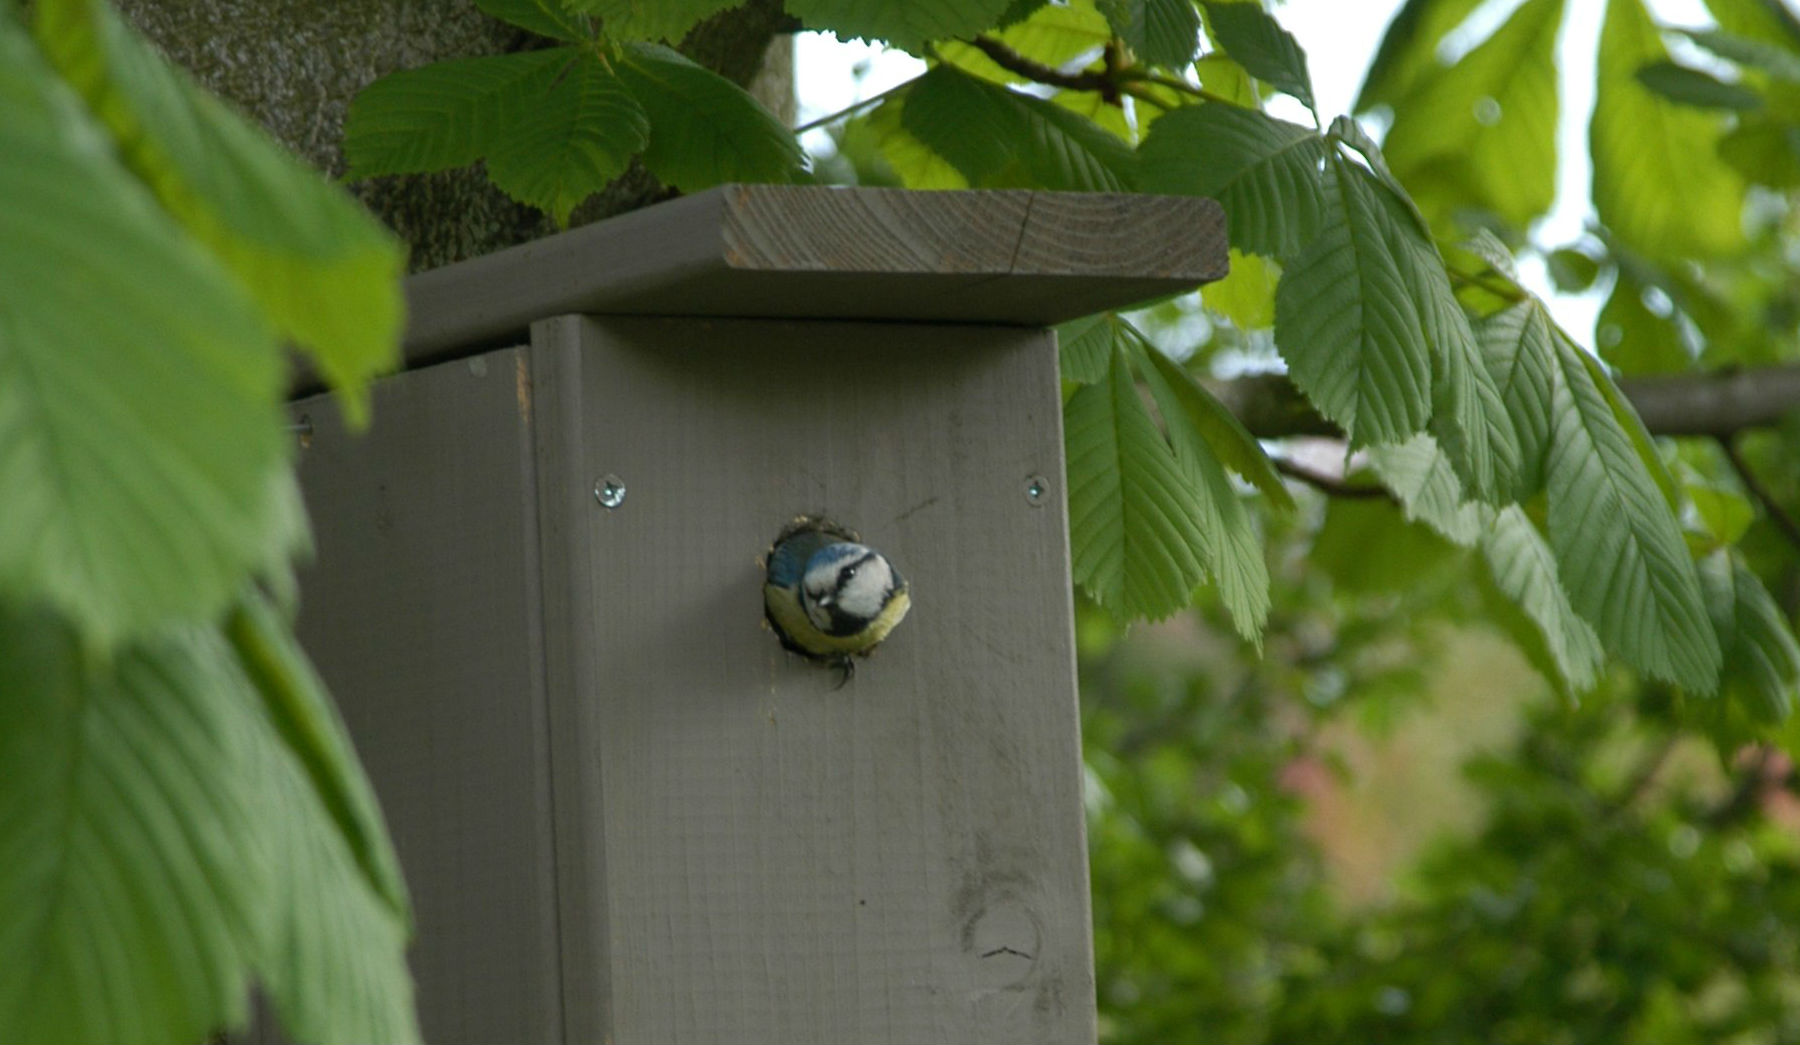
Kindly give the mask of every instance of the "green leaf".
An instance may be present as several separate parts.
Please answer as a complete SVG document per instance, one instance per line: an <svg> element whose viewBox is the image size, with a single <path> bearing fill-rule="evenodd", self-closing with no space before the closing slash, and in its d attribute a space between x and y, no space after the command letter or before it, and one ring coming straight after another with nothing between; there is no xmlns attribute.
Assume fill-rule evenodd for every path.
<svg viewBox="0 0 1800 1045"><path fill-rule="evenodd" d="M1223 3L1210 1L1204 4L1212 38L1231 57L1257 78L1296 98L1310 109L1316 108L1304 53L1295 40L1259 3Z"/></svg>
<svg viewBox="0 0 1800 1045"><path fill-rule="evenodd" d="M1519 485L1521 452L1512 420L1508 417L1496 383L1470 327L1445 282L1441 298L1424 302L1424 311L1437 309L1440 319L1427 322L1428 337L1432 346L1434 411L1429 427L1458 477L1473 496L1495 505L1511 500ZM1446 333L1434 333L1434 326ZM1453 315L1457 322L1446 320Z"/></svg>
<svg viewBox="0 0 1800 1045"><path fill-rule="evenodd" d="M1060 65L1082 54L1103 47L1112 36L1107 20L1091 3L1076 2L1065 5L1048 5L1038 8L1022 21L1007 25L996 34L1001 41L1025 56L1046 64Z"/></svg>
<svg viewBox="0 0 1800 1045"><path fill-rule="evenodd" d="M787 0L787 11L803 20L807 28L831 31L842 39L859 38L884 41L915 54L922 54L926 41L972 36L997 24L1010 5L1008 0Z"/></svg>
<svg viewBox="0 0 1800 1045"><path fill-rule="evenodd" d="M1346 117L1334 123L1334 135L1342 124L1349 124L1350 142L1370 161L1381 182L1375 194L1388 211L1388 245L1417 304L1425 340L1431 351L1433 412L1429 426L1460 480L1477 498L1497 504L1510 498L1520 471L1519 446L1512 424L1468 319L1451 286L1441 257L1423 220L1385 166L1380 150Z"/></svg>
<svg viewBox="0 0 1800 1045"><path fill-rule="evenodd" d="M1054 106L1078 117L1086 124L1091 124L1129 146L1140 140L1140 124L1127 114L1124 108L1110 102L1100 92L1088 91L1061 90L1050 95L1048 101ZM1128 171L1132 161L1122 158Z"/></svg>
<svg viewBox="0 0 1800 1045"><path fill-rule="evenodd" d="M1601 357L1628 375L1685 373L1693 368L1694 362L1675 320L1672 304L1667 315L1652 311L1645 301L1651 287L1640 281L1640 276L1649 274L1641 264L1619 264L1617 279L1596 320L1596 344Z"/></svg>
<svg viewBox="0 0 1800 1045"><path fill-rule="evenodd" d="M907 89L900 121L911 135L946 160L975 187L1005 182L1011 185L1024 185L1023 170L1010 169L1016 160L1016 140L1024 137L1014 108L1002 89L945 66L935 67L922 76Z"/></svg>
<svg viewBox="0 0 1800 1045"><path fill-rule="evenodd" d="M487 170L494 183L514 199L549 212L559 224L565 224L573 208L624 171L632 156L645 148L650 127L643 107L600 58L581 53L563 67L546 68L520 87L526 96L536 98L532 104L508 114L508 125L500 131L487 160Z"/></svg>
<svg viewBox="0 0 1800 1045"><path fill-rule="evenodd" d="M1723 549L1701 560L1699 572L1709 614L1723 652L1724 671L1721 680L1721 697L1740 703L1762 722L1781 722L1791 715L1800 678L1800 646L1795 640L1790 623L1756 575L1734 553Z"/></svg>
<svg viewBox="0 0 1800 1045"><path fill-rule="evenodd" d="M1092 384L1105 378L1108 374L1116 336L1117 317L1111 313L1097 313L1056 326L1059 349L1059 369L1063 380L1083 384Z"/></svg>
<svg viewBox="0 0 1800 1045"><path fill-rule="evenodd" d="M1609 649L1642 672L1698 693L1712 693L1717 684L1721 653L1708 619L1695 570L1664 497L1615 414L1615 404L1597 382L1605 379L1574 345L1562 337L1553 338L1551 436L1546 468L1549 542L1572 605L1588 620Z"/></svg>
<svg viewBox="0 0 1800 1045"><path fill-rule="evenodd" d="M1358 596L1393 596L1417 591L1425 578L1466 572L1465 552L1426 526L1416 524L1404 517L1399 507L1385 498L1328 498L1319 528L1306 554L1308 567L1329 579L1334 591Z"/></svg>
<svg viewBox="0 0 1800 1045"><path fill-rule="evenodd" d="M1417 194L1429 214L1440 215L1471 206L1483 207L1521 228L1548 210L1555 196L1558 109L1556 43L1563 7L1562 0L1528 0L1493 35L1454 64L1419 73L1405 95L1391 100L1395 117L1382 147L1399 178Z"/></svg>
<svg viewBox="0 0 1800 1045"><path fill-rule="evenodd" d="M1103 15L1088 1L1079 3L1040 6L1021 21L1010 24L997 32L986 33L1024 57L1043 65L1059 68L1087 52L1096 52L1112 39L1112 31ZM1029 77L1002 67L976 47L958 40L939 40L932 45L938 57L980 78L997 83L1025 84L1032 82Z"/></svg>
<svg viewBox="0 0 1800 1045"><path fill-rule="evenodd" d="M991 90L1005 93L1019 111L1024 137L1013 145L1034 187L1060 191L1127 192L1133 179L1135 155L1128 145L1091 121L1070 110L1045 100L995 87Z"/></svg>
<svg viewBox="0 0 1800 1045"><path fill-rule="evenodd" d="M636 43L624 46L617 68L621 79L644 110L649 120L649 141L641 159L646 169L663 183L693 193L726 181L792 183L803 169L804 158L793 134L740 87L661 45Z"/></svg>
<svg viewBox="0 0 1800 1045"><path fill-rule="evenodd" d="M403 930L411 925L410 901L375 795L356 757L345 728L323 686L283 620L262 597L252 591L233 608L223 629L247 678L261 699L268 718L314 793L323 813L329 817L364 879L389 908Z"/></svg>
<svg viewBox="0 0 1800 1045"><path fill-rule="evenodd" d="M1736 173L1718 158L1716 147L1722 129L1719 115L1673 104L1647 89L1637 78L1638 69L1668 57L1654 25L1638 0L1609 0L1600 43L1596 103L1590 127L1593 172L1592 195L1599 218L1626 246L1657 259L1716 256L1737 250L1744 242L1741 220L1745 187Z"/></svg>
<svg viewBox="0 0 1800 1045"><path fill-rule="evenodd" d="M1195 493L1194 519L1199 537L1198 553L1241 637L1260 648L1270 606L1269 577L1260 538L1243 503L1223 469L1216 447L1226 444L1238 459L1260 458L1270 480L1290 506L1292 502L1253 438L1219 404L1202 402L1211 398L1178 366L1132 331L1139 372L1158 406L1177 459ZM1215 442L1203 431L1202 423L1224 437Z"/></svg>
<svg viewBox="0 0 1800 1045"><path fill-rule="evenodd" d="M1599 264L1594 258L1579 250L1572 248L1561 248L1551 253L1546 260L1548 273L1557 290L1564 293L1575 294L1581 293L1593 285L1599 275Z"/></svg>
<svg viewBox="0 0 1800 1045"><path fill-rule="evenodd" d="M1721 139L1718 149L1721 159L1750 183L1782 189L1800 188L1800 127L1789 120L1764 114L1755 114L1740 119L1739 124Z"/></svg>
<svg viewBox="0 0 1800 1045"><path fill-rule="evenodd" d="M1718 30L1675 30L1681 35L1703 48L1722 58L1767 73L1777 79L1793 83L1800 83L1800 53L1790 47L1763 40Z"/></svg>
<svg viewBox="0 0 1800 1045"><path fill-rule="evenodd" d="M599 16L602 20L602 30L612 42L665 40L678 43L692 27L714 14L741 5L745 0L559 0L572 11Z"/></svg>
<svg viewBox="0 0 1800 1045"><path fill-rule="evenodd" d="M1336 155L1327 162L1325 220L1315 239L1287 264L1277 291L1275 335L1295 384L1324 416L1340 425L1355 445L1403 442L1424 428L1431 412L1432 362L1419 309L1418 293L1389 246L1398 234L1395 212L1377 194L1384 192L1362 169Z"/></svg>
<svg viewBox="0 0 1800 1045"><path fill-rule="evenodd" d="M1800 19L1780 0L1708 0L1707 9L1718 21L1721 33L1755 42L1773 44L1791 52L1800 47Z"/></svg>
<svg viewBox="0 0 1800 1045"><path fill-rule="evenodd" d="M1737 493L1701 482L1691 481L1683 484L1683 492L1694 509L1696 517L1717 546L1728 546L1736 543L1755 519L1756 512L1750 501Z"/></svg>
<svg viewBox="0 0 1800 1045"><path fill-rule="evenodd" d="M1331 151L1327 139L1311 130L1247 109L1212 103L1175 110L1158 119L1139 148L1138 187L1143 192L1208 196L1217 199L1226 211L1233 247L1284 261L1316 239L1323 224L1326 204L1319 168Z"/></svg>
<svg viewBox="0 0 1800 1045"><path fill-rule="evenodd" d="M1134 155L1119 139L1072 112L1045 101L976 78L950 66L940 65L919 78L907 91L900 122L912 136L956 168L975 187L1028 186L1053 190L1123 192L1128 184Z"/></svg>
<svg viewBox="0 0 1800 1045"><path fill-rule="evenodd" d="M197 629L137 644L105 662L84 656L80 639L67 624L51 616L0 607L0 780L0 909L0 969L0 1039L8 1041L199 1041L244 1022L251 961L277 913L271 901L272 855L264 845L254 745L257 715L217 638Z"/></svg>
<svg viewBox="0 0 1800 1045"><path fill-rule="evenodd" d="M1444 36L1463 23L1483 0L1408 0L1388 26L1367 73L1353 111L1360 113L1382 104L1392 105L1409 94L1418 81L1445 67L1439 56L1439 46Z"/></svg>
<svg viewBox="0 0 1800 1045"><path fill-rule="evenodd" d="M1401 443L1370 447L1367 452L1370 466L1399 500L1406 519L1423 524L1454 544L1472 548L1480 538L1488 517L1479 504L1466 500L1463 488L1446 455L1429 434L1419 434Z"/></svg>
<svg viewBox="0 0 1800 1045"><path fill-rule="evenodd" d="M1192 69L1203 87L1216 99L1237 107L1260 111L1262 103L1260 85L1242 66L1220 51L1214 50L1196 59ZM1166 95L1170 106L1184 103L1178 92ZM1138 111L1140 121L1151 119L1156 115L1154 111L1146 112L1141 107Z"/></svg>
<svg viewBox="0 0 1800 1045"><path fill-rule="evenodd" d="M1698 107L1740 111L1760 108L1763 103L1762 97L1754 91L1734 83L1727 83L1704 71L1664 60L1651 63L1639 69L1637 75L1639 82L1653 92L1673 102Z"/></svg>
<svg viewBox="0 0 1800 1045"><path fill-rule="evenodd" d="M1011 27L1041 11L1049 5L1049 0L1010 0L998 21L1000 27Z"/></svg>
<svg viewBox="0 0 1800 1045"><path fill-rule="evenodd" d="M424 173L471 165L493 151L513 115L539 104L527 89L572 62L577 52L572 47L444 61L383 76L362 90L349 105L344 147L351 180L397 173Z"/></svg>
<svg viewBox="0 0 1800 1045"><path fill-rule="evenodd" d="M289 1034L300 1040L418 1041L405 956L406 924L362 876L315 790L267 720L228 648L210 628L181 628L135 641L104 660L87 653L73 629L54 615L0 608L0 779L0 900L11 913L0 927L0 1039L38 1041L197 1041L244 1023L251 977L271 991Z"/></svg>
<svg viewBox="0 0 1800 1045"><path fill-rule="evenodd" d="M1162 618L1187 605L1193 591L1207 575L1198 551L1206 541L1195 520L1201 494L1142 404L1124 351L1114 351L1107 380L1082 387L1064 404L1073 579L1116 615Z"/></svg>
<svg viewBox="0 0 1800 1045"><path fill-rule="evenodd" d="M1429 223L1414 202L1404 186L1393 173L1381 148L1354 118L1340 115L1332 120L1328 132L1328 140L1347 146L1361 155L1377 178L1388 191L1394 202L1400 204L1417 224L1421 234L1428 240L1432 234Z"/></svg>
<svg viewBox="0 0 1800 1045"><path fill-rule="evenodd" d="M1457 245L1458 250L1470 254L1485 264L1486 270L1482 275L1499 275L1516 289L1520 278L1513 252L1492 230L1484 227L1476 229L1470 236Z"/></svg>
<svg viewBox="0 0 1800 1045"><path fill-rule="evenodd" d="M356 757L343 723L286 623L260 595L252 591L234 608L223 628L249 685L260 698L266 728L258 730L256 764L266 772L271 802L264 816L275 857L276 923L258 965L258 978L291 1037L301 1041L420 1041L405 953L411 930L411 910L404 882L373 791Z"/></svg>
<svg viewBox="0 0 1800 1045"><path fill-rule="evenodd" d="M1198 47L1201 19L1191 0L1101 0L1099 8L1114 31L1144 63L1178 69L1190 63Z"/></svg>
<svg viewBox="0 0 1800 1045"><path fill-rule="evenodd" d="M100 0L45 0L37 5L38 34L45 51L121 143L124 163L155 192L163 207L214 253L274 323L280 335L309 352L342 396L353 423L366 415L366 381L395 363L404 309L399 281L406 261L400 243L339 188L327 182L160 57Z"/></svg>
<svg viewBox="0 0 1800 1045"><path fill-rule="evenodd" d="M1244 253L1232 246L1228 256L1228 273L1225 278L1205 285L1201 288L1202 302L1208 310L1228 320L1241 331L1268 330L1274 323L1274 297L1279 278L1279 267L1275 262L1260 255Z"/></svg>
<svg viewBox="0 0 1800 1045"><path fill-rule="evenodd" d="M1600 362L1591 354L1581 349L1559 328L1553 327L1554 337L1559 350L1580 363L1587 372L1589 379L1606 403L1619 429L1624 432L1643 469L1655 485L1672 517L1680 512L1683 502L1681 494L1653 439L1633 407L1614 383Z"/></svg>
<svg viewBox="0 0 1800 1045"><path fill-rule="evenodd" d="M904 187L911 189L969 189L969 181L959 170L909 131L904 118L906 99L904 94L889 97L860 123L874 136L881 155Z"/></svg>
<svg viewBox="0 0 1800 1045"><path fill-rule="evenodd" d="M1555 560L1546 541L1520 507L1512 504L1498 511L1480 545L1498 591L1520 610L1536 630L1557 680L1571 694L1586 692L1596 683L1604 654L1592 627L1577 614L1561 584Z"/></svg>
<svg viewBox="0 0 1800 1045"><path fill-rule="evenodd" d="M1519 450L1519 467L1513 487L1514 499L1522 501L1536 493L1544 484L1544 464L1550 448L1554 378L1552 362L1554 348L1550 322L1542 307L1532 300L1501 311L1476 324L1479 343L1513 429L1514 440Z"/></svg>
<svg viewBox="0 0 1800 1045"><path fill-rule="evenodd" d="M304 523L287 469L279 403L284 375L274 334L223 270L155 205L139 182L111 159L106 141L9 15L0 14L0 167L0 400L0 594L52 604L102 647L173 618L211 618L236 594L246 572L283 559L302 538Z"/></svg>
<svg viewBox="0 0 1800 1045"><path fill-rule="evenodd" d="M1203 439L1211 455L1261 491L1281 511L1294 511L1296 505L1280 476L1256 439L1228 409L1195 381L1191 374L1159 351L1145 344L1146 356L1160 373L1163 385L1172 392L1176 412L1163 407L1166 422L1173 426L1176 420L1184 419Z"/></svg>
<svg viewBox="0 0 1800 1045"><path fill-rule="evenodd" d="M258 979L292 1041L420 1042L413 1000L413 987L405 956L409 923L371 881L353 853L351 842L321 804L322 793L301 766L301 757L266 728L259 730L257 760L268 782L270 800L264 811L265 828L274 861L278 899L271 903L276 919L258 968Z"/></svg>
<svg viewBox="0 0 1800 1045"><path fill-rule="evenodd" d="M590 28L559 0L476 0L476 6L490 16L548 38L566 42L578 42L593 37Z"/></svg>

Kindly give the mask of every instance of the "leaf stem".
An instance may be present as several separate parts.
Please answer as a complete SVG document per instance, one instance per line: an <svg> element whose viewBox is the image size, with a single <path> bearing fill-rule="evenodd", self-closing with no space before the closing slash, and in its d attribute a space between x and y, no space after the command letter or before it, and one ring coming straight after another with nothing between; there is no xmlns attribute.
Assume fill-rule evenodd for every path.
<svg viewBox="0 0 1800 1045"><path fill-rule="evenodd" d="M862 99L834 112L793 128L792 133L797 136L836 122L866 108L876 104L909 87L920 78L915 77L869 97Z"/></svg>
<svg viewBox="0 0 1800 1045"><path fill-rule="evenodd" d="M1127 83L1122 88L1122 92L1142 104L1152 106L1160 113L1168 112L1172 107L1165 100L1158 97L1134 83Z"/></svg>
<svg viewBox="0 0 1800 1045"><path fill-rule="evenodd" d="M1128 84L1137 82L1148 83L1168 88L1205 101L1242 108L1248 108L1242 104L1199 86L1178 78L1135 70L1126 70L1122 78Z"/></svg>

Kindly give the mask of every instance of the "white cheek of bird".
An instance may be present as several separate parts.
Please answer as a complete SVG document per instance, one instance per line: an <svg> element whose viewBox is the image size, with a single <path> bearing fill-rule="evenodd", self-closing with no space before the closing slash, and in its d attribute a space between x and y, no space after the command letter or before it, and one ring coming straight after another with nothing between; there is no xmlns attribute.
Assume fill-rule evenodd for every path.
<svg viewBox="0 0 1800 1045"><path fill-rule="evenodd" d="M783 530L767 554L764 592L765 618L785 648L808 659L839 668L846 682L854 673L854 657L868 657L910 610L910 593L904 577L882 553L864 544L856 533L819 516L801 516Z"/></svg>

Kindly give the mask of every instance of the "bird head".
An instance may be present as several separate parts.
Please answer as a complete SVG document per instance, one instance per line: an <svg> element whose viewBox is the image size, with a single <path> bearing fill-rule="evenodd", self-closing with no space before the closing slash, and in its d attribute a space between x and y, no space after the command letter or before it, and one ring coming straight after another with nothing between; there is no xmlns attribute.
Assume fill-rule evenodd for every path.
<svg viewBox="0 0 1800 1045"><path fill-rule="evenodd" d="M858 633L876 621L898 593L905 591L905 582L884 556L862 544L847 541L829 544L818 550L807 560L800 584L800 603L806 615L820 631L833 636L848 636Z"/></svg>

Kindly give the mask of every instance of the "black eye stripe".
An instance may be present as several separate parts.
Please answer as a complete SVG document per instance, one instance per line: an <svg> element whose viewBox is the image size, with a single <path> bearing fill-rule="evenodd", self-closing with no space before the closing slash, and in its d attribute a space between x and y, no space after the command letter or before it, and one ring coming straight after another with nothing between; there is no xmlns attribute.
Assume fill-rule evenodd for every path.
<svg viewBox="0 0 1800 1045"><path fill-rule="evenodd" d="M841 595L845 588L854 577L859 567L875 558L876 552L870 551L841 569L837 577L833 592L834 595Z"/></svg>

